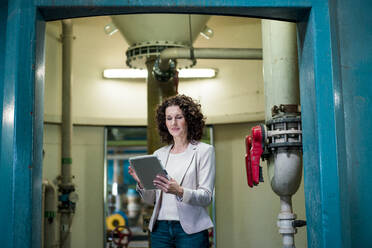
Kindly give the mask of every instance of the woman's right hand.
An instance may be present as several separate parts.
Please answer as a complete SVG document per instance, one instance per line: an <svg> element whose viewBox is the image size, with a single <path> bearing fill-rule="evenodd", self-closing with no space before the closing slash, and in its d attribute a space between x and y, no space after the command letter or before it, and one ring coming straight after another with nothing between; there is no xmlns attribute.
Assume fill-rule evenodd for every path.
<svg viewBox="0 0 372 248"><path fill-rule="evenodd" d="M128 171L129 173L138 184L141 188L143 188L137 175L133 168L130 166L129 165Z"/></svg>

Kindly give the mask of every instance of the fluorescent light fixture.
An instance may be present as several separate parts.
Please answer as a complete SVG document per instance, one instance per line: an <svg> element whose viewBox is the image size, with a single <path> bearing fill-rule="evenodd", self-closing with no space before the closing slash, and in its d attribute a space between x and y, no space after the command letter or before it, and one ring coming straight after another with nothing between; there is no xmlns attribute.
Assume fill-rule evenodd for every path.
<svg viewBox="0 0 372 248"><path fill-rule="evenodd" d="M103 73L103 77L105 78L114 79L125 78L129 79L142 78L147 78L147 70L141 69L105 69ZM181 69L180 68L178 77L181 78L214 78L216 75L216 69L206 68L196 68L194 69Z"/></svg>
<svg viewBox="0 0 372 248"><path fill-rule="evenodd" d="M200 68L196 69L183 69L179 70L179 73L178 77L181 78L214 78L216 75L216 70L214 69L205 68L203 69Z"/></svg>
<svg viewBox="0 0 372 248"><path fill-rule="evenodd" d="M135 69L105 69L103 73L103 77L106 78L113 78L111 79L118 78L146 78L147 76L147 70Z"/></svg>

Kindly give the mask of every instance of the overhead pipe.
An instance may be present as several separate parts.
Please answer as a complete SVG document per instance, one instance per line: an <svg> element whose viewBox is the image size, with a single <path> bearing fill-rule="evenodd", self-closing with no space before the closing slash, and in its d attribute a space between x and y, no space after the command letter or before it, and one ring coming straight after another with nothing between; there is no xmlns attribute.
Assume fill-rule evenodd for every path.
<svg viewBox="0 0 372 248"><path fill-rule="evenodd" d="M160 54L159 59L160 57L160 62L159 67L161 71L167 71L169 68L169 60L180 59L192 59L190 60L199 59L227 59L262 60L262 49L240 48L168 48L163 50Z"/></svg>
<svg viewBox="0 0 372 248"><path fill-rule="evenodd" d="M161 52L160 57L162 59L192 59L192 51L194 54L194 58L199 59L262 59L262 49L240 48L167 48Z"/></svg>
<svg viewBox="0 0 372 248"><path fill-rule="evenodd" d="M72 61L73 31L73 25L71 19L62 20L62 157L61 174L59 177L58 191L60 192L58 209L60 214L60 248L71 248L71 226L73 215L75 211L75 205L77 196L75 192L75 186L72 181L71 167L72 165L72 138L73 134L72 111Z"/></svg>

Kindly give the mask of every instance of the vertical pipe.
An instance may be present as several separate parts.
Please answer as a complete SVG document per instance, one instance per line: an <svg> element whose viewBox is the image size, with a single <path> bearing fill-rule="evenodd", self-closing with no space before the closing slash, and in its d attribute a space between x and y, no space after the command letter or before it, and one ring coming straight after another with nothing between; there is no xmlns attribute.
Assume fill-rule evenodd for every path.
<svg viewBox="0 0 372 248"><path fill-rule="evenodd" d="M73 129L72 118L72 75L71 71L72 65L72 50L73 34L72 19L62 20L62 156L61 179L60 189L66 189L72 185L71 167L72 165L72 133ZM64 248L71 248L71 241L70 228L72 215L71 211L61 211L60 224L61 225L60 232L60 246Z"/></svg>
<svg viewBox="0 0 372 248"><path fill-rule="evenodd" d="M262 20L263 63L264 88L265 92L265 118L266 122L272 119L271 108L275 105L279 106L281 104L300 104L299 93L299 82L298 65L297 48L296 25L295 23L267 20ZM267 162L270 181L271 183L273 181L274 173L274 160L272 155Z"/></svg>
<svg viewBox="0 0 372 248"><path fill-rule="evenodd" d="M266 122L272 119L271 108L275 105L279 106L281 104L300 104L299 93L299 81L298 66L297 47L296 24L287 22L267 20L262 20L262 32L263 54L263 71L265 98L265 118ZM267 161L269 178L272 182L274 175L274 163L272 155Z"/></svg>
<svg viewBox="0 0 372 248"><path fill-rule="evenodd" d="M281 212L288 213L292 213L292 200L291 196L283 196L281 197L280 198Z"/></svg>
<svg viewBox="0 0 372 248"><path fill-rule="evenodd" d="M43 227L43 237L42 241L43 243L42 247L47 248L51 248L55 247L56 243L56 219L57 205L56 207L57 199L57 193L55 188L53 184L48 181L44 181L43 184L43 223L42 221Z"/></svg>
<svg viewBox="0 0 372 248"><path fill-rule="evenodd" d="M279 106L282 104L300 105L299 92L299 81L298 66L297 47L296 24L292 23L278 21L262 20L263 63L265 96L265 116L266 122L273 119L271 110L274 105ZM278 149L275 154L270 156L267 162L270 181L273 191L280 196L281 204L281 211L278 217L278 221L279 233L282 234L283 248L295 248L294 235L296 231L292 224L296 217L292 210L292 205L291 196L297 191L301 178L301 171L302 171L300 151L298 150L289 152L289 151Z"/></svg>
<svg viewBox="0 0 372 248"><path fill-rule="evenodd" d="M176 95L177 93L178 77L175 77L165 82L159 81L154 77L152 71L156 58L152 57L147 59L146 64L148 73L147 82L147 97L148 101L147 116L147 144L148 154L152 154L155 150L161 147L162 145L157 129L155 117L155 110L158 104L160 104L165 98Z"/></svg>
<svg viewBox="0 0 372 248"><path fill-rule="evenodd" d="M72 128L73 130L72 121L72 78L71 71L72 65L71 61L72 55L72 45L73 35L72 20L63 20L62 23L62 163L61 176L62 184L71 184L71 174L72 152Z"/></svg>
<svg viewBox="0 0 372 248"><path fill-rule="evenodd" d="M264 80L265 100L265 117L266 121L272 119L271 114L271 109L274 105L287 104L300 104L299 91L299 79L298 66L297 47L296 24L287 22L266 20L262 20L262 31Z"/></svg>
<svg viewBox="0 0 372 248"><path fill-rule="evenodd" d="M162 146L162 143L158 133L157 126L155 118L156 116L155 110L158 104L160 104L166 98L177 94L178 76L176 76L169 80L165 82L159 81L155 78L152 72L155 63L156 57L151 57L147 59L146 64L148 73L147 80L147 101L148 99L147 108L147 150L148 154L152 154L154 151ZM148 222L150 218L150 214L144 217L144 223ZM149 248L151 245L150 232L148 231Z"/></svg>

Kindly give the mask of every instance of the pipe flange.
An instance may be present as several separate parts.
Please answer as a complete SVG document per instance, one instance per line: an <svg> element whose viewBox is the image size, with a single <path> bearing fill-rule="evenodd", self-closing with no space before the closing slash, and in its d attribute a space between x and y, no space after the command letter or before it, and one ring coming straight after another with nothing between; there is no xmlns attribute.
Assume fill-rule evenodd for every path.
<svg viewBox="0 0 372 248"><path fill-rule="evenodd" d="M302 143L300 142L284 142L280 143L272 143L267 146L270 148L292 148L290 147L295 148L300 148L301 150L302 146Z"/></svg>
<svg viewBox="0 0 372 248"><path fill-rule="evenodd" d="M279 231L278 232L283 235L284 234L295 234L297 233L297 229L295 228L279 228Z"/></svg>
<svg viewBox="0 0 372 248"><path fill-rule="evenodd" d="M176 64L174 60L169 60L169 69L165 71L162 71L159 67L160 62L160 58L157 58L154 64L153 68L152 73L154 77L157 81L166 82L170 80L170 79L174 77L176 70Z"/></svg>
<svg viewBox="0 0 372 248"><path fill-rule="evenodd" d="M278 220L295 220L297 217L297 215L293 213L286 212L282 212L278 214Z"/></svg>
<svg viewBox="0 0 372 248"><path fill-rule="evenodd" d="M273 119L267 121L266 124L268 125L280 123L290 123L294 122L297 123L301 123L301 117L299 114L298 116L294 116L280 117Z"/></svg>
<svg viewBox="0 0 372 248"><path fill-rule="evenodd" d="M145 42L140 42L135 44L128 48L126 52L126 65L131 68L138 69L147 69L146 64L147 59L151 57L159 57L162 51L168 48L188 48L188 45L177 42L169 41L147 41ZM177 59L177 64L178 68L188 68L193 66L196 62L195 60L185 59Z"/></svg>
<svg viewBox="0 0 372 248"><path fill-rule="evenodd" d="M286 149L302 150L302 135L301 116L284 116L286 117L281 117L270 120L266 122L267 128L267 134L268 140L267 145L270 151L274 151Z"/></svg>
<svg viewBox="0 0 372 248"><path fill-rule="evenodd" d="M293 114L297 115L300 114L299 107L297 104L280 104L279 106L275 105L271 108L272 117L274 117L278 115L284 115Z"/></svg>
<svg viewBox="0 0 372 248"><path fill-rule="evenodd" d="M293 228L293 219L288 219L284 220L282 219L277 221L277 226L279 229L279 233L282 234L293 234L297 233L297 230L294 226Z"/></svg>

